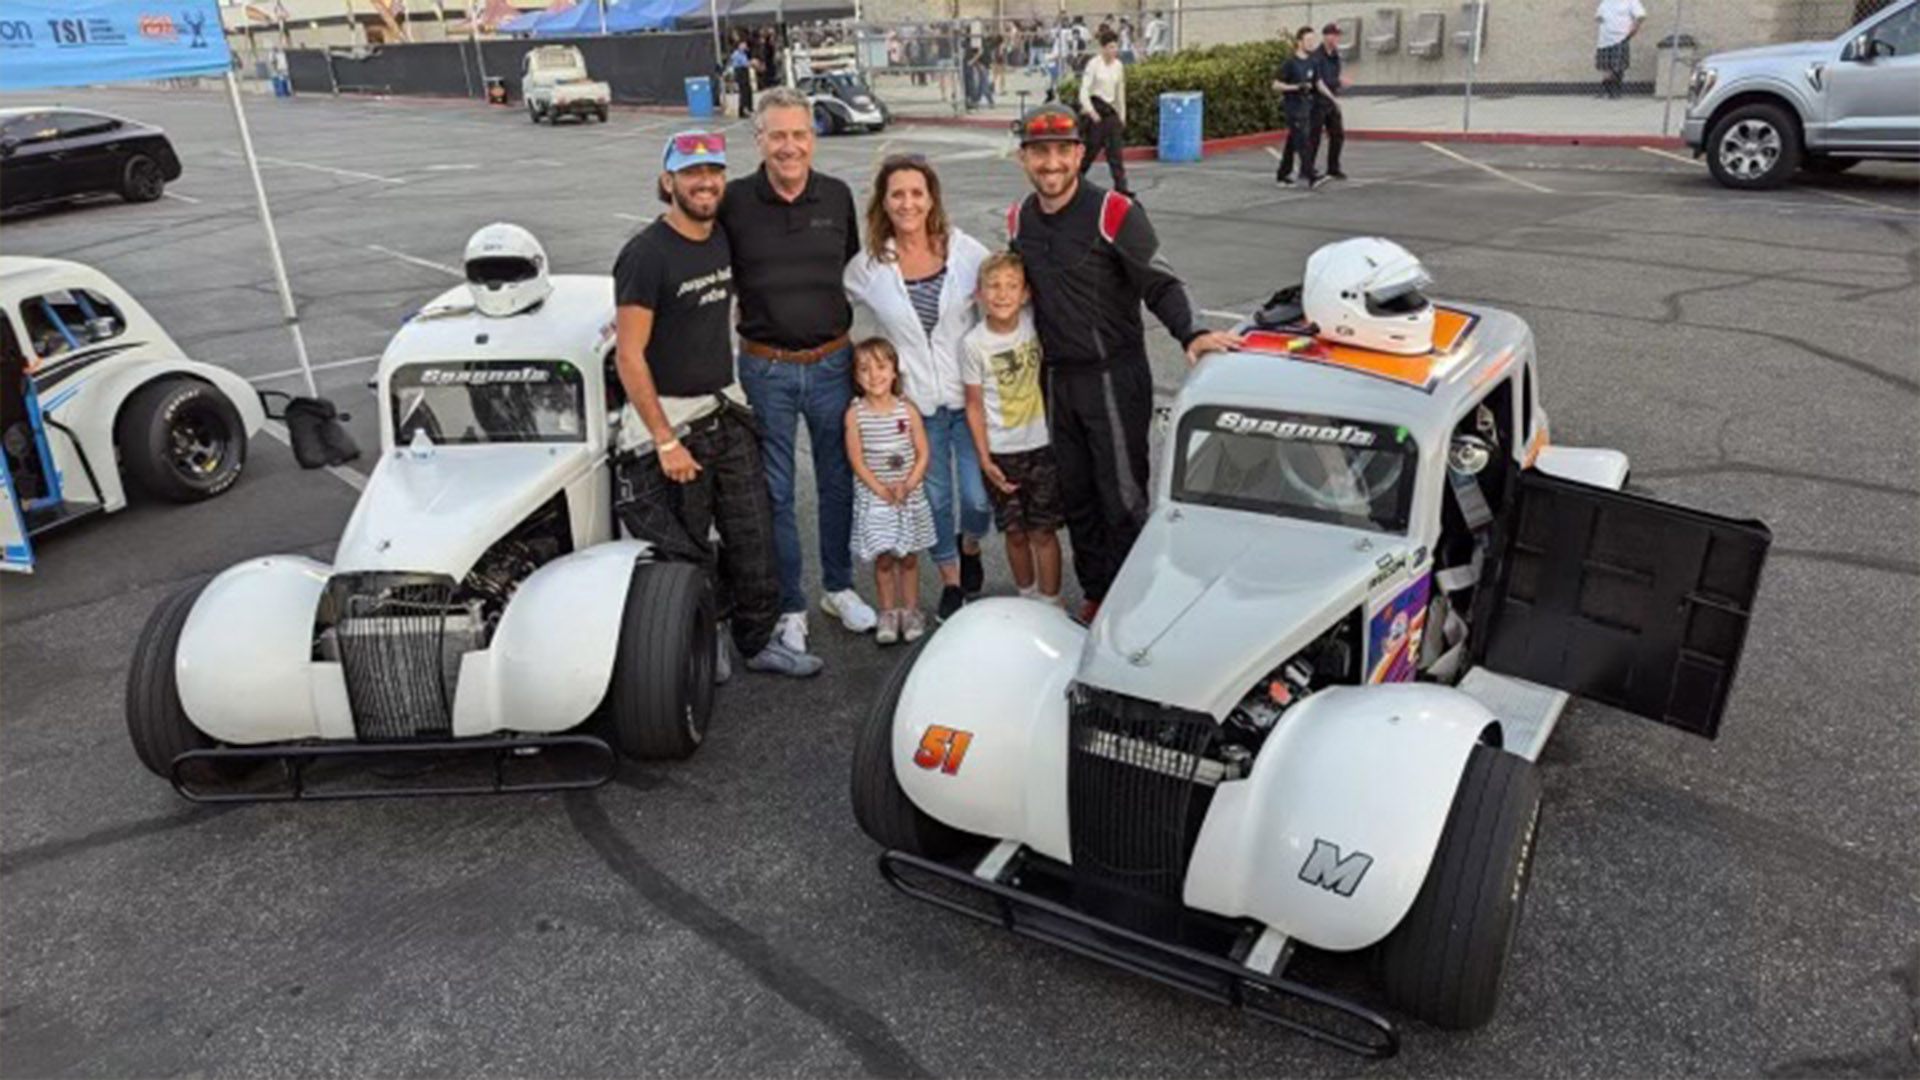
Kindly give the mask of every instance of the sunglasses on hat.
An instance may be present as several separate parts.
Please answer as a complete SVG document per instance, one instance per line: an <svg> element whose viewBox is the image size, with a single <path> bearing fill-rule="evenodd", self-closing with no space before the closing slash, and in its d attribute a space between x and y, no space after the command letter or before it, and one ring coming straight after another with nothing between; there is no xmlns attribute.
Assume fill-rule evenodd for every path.
<svg viewBox="0 0 1920 1080"><path fill-rule="evenodd" d="M717 133L695 132L686 132L674 135L671 140L671 152L675 154L689 155L709 153L725 153L725 135Z"/></svg>
<svg viewBox="0 0 1920 1080"><path fill-rule="evenodd" d="M1024 126L1024 134L1028 139L1061 136L1078 137L1078 124L1076 118L1066 112L1048 112L1034 116L1027 120Z"/></svg>

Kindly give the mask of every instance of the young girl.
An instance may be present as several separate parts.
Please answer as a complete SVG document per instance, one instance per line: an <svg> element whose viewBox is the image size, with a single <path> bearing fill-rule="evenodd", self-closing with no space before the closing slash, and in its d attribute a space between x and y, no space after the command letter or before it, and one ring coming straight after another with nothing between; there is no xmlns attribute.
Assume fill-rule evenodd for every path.
<svg viewBox="0 0 1920 1080"><path fill-rule="evenodd" d="M921 483L928 467L928 441L919 412L900 395L899 358L892 344L878 337L863 341L854 348L854 376L860 395L850 404L844 427L848 457L861 486L855 489L852 553L855 558L875 563L876 590L881 610L875 639L879 645L917 641L926 631L918 596L917 552L932 546L935 539L932 512Z"/></svg>

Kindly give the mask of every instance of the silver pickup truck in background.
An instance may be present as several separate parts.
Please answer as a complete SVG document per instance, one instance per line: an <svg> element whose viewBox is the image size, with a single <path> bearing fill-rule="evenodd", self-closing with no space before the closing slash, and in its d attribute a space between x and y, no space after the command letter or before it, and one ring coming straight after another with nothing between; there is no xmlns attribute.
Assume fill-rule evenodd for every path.
<svg viewBox="0 0 1920 1080"><path fill-rule="evenodd" d="M1920 0L1898 0L1852 27L1837 39L1751 48L1710 55L1694 66L1682 136L1697 156L1704 154L1713 176L1724 186L1743 189L1771 188L1785 183L1799 168L1818 173L1839 173L1864 160L1920 160Z"/></svg>

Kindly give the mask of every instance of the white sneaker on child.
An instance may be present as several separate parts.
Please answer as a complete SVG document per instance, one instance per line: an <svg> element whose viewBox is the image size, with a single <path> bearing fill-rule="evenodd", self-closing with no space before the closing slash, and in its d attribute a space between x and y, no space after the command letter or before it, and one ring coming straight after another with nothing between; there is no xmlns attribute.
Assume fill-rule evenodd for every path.
<svg viewBox="0 0 1920 1080"><path fill-rule="evenodd" d="M864 633L875 629L878 619L875 610L864 601L853 588L823 594L820 604L823 611L839 619L847 630L854 633Z"/></svg>

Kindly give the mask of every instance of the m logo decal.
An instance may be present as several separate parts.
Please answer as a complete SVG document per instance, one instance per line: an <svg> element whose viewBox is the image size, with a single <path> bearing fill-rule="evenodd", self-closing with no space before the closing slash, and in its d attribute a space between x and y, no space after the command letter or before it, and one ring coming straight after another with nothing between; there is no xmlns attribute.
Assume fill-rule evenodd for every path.
<svg viewBox="0 0 1920 1080"><path fill-rule="evenodd" d="M1316 839L1314 847L1299 874L1299 878L1306 883L1328 889L1343 897L1351 896L1372 864L1372 856L1358 851L1344 857L1337 846L1324 840Z"/></svg>

